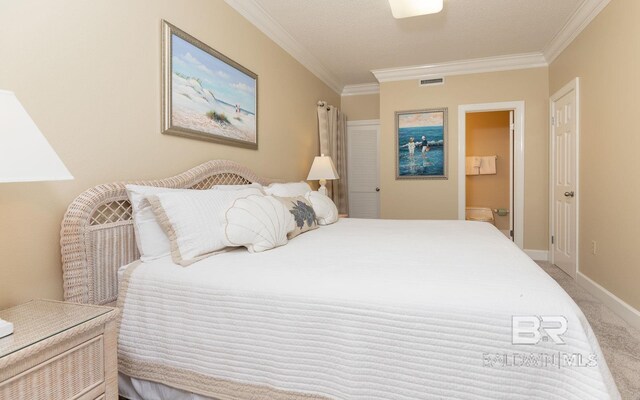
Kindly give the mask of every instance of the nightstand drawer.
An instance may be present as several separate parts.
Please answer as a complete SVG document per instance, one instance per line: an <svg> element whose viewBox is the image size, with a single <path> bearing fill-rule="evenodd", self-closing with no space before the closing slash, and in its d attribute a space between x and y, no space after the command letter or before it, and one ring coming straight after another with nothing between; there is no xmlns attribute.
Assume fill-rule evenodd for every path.
<svg viewBox="0 0 640 400"><path fill-rule="evenodd" d="M5 399L61 400L80 399L94 400L98 396L104 392L104 379L105 375L104 366L104 336L100 335L76 346L37 365L4 382L0 383L0 398Z"/></svg>

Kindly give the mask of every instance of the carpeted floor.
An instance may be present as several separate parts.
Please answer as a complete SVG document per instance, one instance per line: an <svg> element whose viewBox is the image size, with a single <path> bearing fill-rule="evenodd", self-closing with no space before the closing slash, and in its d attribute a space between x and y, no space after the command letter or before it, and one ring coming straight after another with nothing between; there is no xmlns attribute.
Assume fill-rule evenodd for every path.
<svg viewBox="0 0 640 400"><path fill-rule="evenodd" d="M537 262L552 277L557 281L579 306L589 321L597 337L606 360L623 399L628 400L640 400L640 332L632 327L619 317L599 300L577 285L576 281L557 267L547 262Z"/></svg>

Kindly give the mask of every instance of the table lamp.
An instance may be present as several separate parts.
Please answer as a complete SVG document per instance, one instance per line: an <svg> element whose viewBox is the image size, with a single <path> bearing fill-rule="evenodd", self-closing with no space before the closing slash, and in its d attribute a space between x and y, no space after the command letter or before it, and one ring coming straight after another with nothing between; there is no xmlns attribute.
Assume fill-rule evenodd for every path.
<svg viewBox="0 0 640 400"><path fill-rule="evenodd" d="M335 167L330 157L323 154L320 156L316 156L312 164L307 180L319 180L320 186L318 192L322 194L327 195L327 190L325 186L327 180L332 180L339 179L339 177Z"/></svg>
<svg viewBox="0 0 640 400"><path fill-rule="evenodd" d="M15 182L25 182L67 180L73 179L73 177L64 165L19 101L13 92L0 90L0 183ZM0 338L13 333L13 324L0 319Z"/></svg>

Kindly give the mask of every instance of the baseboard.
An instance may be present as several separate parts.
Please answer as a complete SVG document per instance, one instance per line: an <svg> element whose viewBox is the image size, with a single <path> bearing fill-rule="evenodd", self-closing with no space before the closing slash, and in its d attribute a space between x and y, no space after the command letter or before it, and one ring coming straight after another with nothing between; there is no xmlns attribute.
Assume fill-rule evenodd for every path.
<svg viewBox="0 0 640 400"><path fill-rule="evenodd" d="M525 249L524 252L531 258L535 261L548 261L549 259L549 252L546 250L537 250Z"/></svg>
<svg viewBox="0 0 640 400"><path fill-rule="evenodd" d="M578 285L597 298L605 304L610 309L632 326L639 330L640 330L640 311L639 311L616 296L600 285L585 275L578 271L576 278Z"/></svg>

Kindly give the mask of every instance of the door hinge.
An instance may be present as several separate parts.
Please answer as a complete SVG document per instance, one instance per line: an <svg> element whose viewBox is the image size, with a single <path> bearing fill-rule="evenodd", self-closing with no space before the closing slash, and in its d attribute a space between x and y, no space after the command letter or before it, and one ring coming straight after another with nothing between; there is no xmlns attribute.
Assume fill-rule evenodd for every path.
<svg viewBox="0 0 640 400"><path fill-rule="evenodd" d="M552 234L551 239L551 244L554 244L554 237Z"/></svg>
<svg viewBox="0 0 640 400"><path fill-rule="evenodd" d="M552 125L555 125L555 117L551 117L551 121Z"/></svg>

